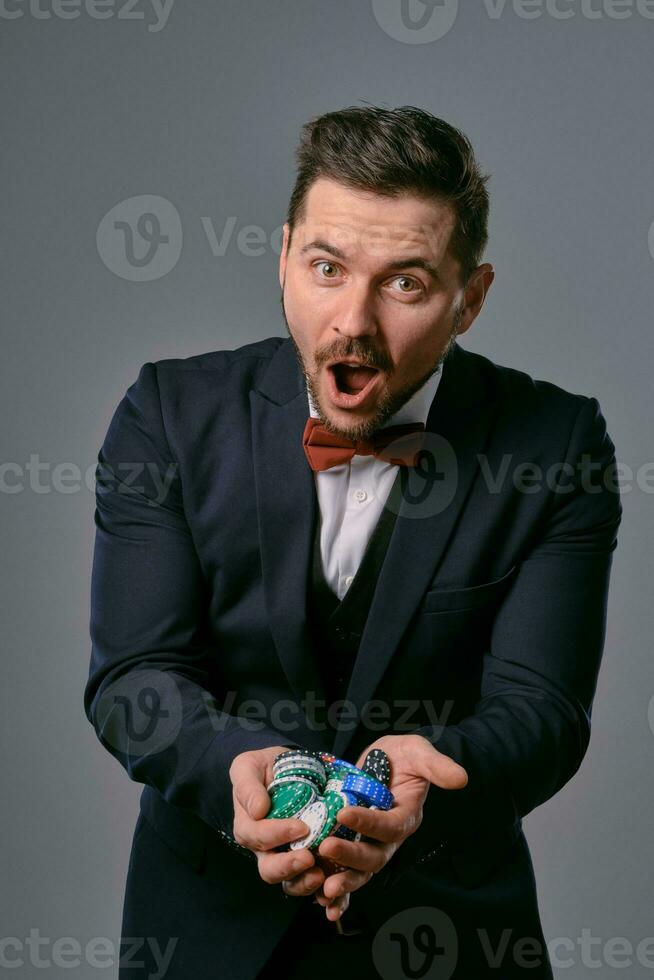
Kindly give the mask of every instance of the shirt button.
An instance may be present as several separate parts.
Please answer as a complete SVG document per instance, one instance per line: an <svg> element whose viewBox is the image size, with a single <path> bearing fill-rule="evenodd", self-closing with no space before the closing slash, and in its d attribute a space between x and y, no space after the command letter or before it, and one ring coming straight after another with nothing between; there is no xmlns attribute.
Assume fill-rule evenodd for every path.
<svg viewBox="0 0 654 980"><path fill-rule="evenodd" d="M353 580L353 576L350 575L345 578L345 585L349 587L351 584Z"/></svg>
<svg viewBox="0 0 654 980"><path fill-rule="evenodd" d="M354 499L360 502L366 501L367 497L367 492L363 489L356 489L353 494Z"/></svg>

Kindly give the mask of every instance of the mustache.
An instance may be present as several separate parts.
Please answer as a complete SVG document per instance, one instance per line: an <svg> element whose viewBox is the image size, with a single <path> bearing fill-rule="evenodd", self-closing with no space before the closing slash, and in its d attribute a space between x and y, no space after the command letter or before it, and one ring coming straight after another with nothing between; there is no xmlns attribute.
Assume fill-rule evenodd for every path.
<svg viewBox="0 0 654 980"><path fill-rule="evenodd" d="M381 360L377 351L371 352L356 346L351 346L345 350L333 349L327 352L316 352L315 357L316 366L319 368L328 362L352 359L358 361L363 365L383 371L389 370L387 364Z"/></svg>

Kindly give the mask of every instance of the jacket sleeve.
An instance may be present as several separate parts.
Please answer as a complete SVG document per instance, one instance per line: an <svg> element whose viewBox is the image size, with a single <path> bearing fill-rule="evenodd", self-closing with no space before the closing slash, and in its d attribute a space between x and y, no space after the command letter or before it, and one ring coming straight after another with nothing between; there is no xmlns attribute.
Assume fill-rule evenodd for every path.
<svg viewBox="0 0 654 980"><path fill-rule="evenodd" d="M92 643L89 674L84 693L84 710L104 748L124 767L132 780L154 787L170 803L190 810L215 829L233 837L233 800L229 769L234 757L245 750L295 744L271 728L255 728L245 719L229 714L209 689L210 658L220 656L207 632L208 589L184 512L179 469L166 439L155 364L147 362L116 408L99 454L96 475L95 537L92 568L90 632Z"/></svg>
<svg viewBox="0 0 654 980"><path fill-rule="evenodd" d="M401 845L391 861L391 882L409 867L443 848L456 850L474 846L476 832L504 831L557 793L578 770L589 744L592 706L603 649L610 572L622 511L615 471L615 449L596 399L587 397L581 405L572 428L565 461L549 484L551 495L545 519L495 617L483 664L480 695L473 713L454 725L421 727L416 732L467 769L469 781L462 790L448 790L430 785L419 829Z"/></svg>

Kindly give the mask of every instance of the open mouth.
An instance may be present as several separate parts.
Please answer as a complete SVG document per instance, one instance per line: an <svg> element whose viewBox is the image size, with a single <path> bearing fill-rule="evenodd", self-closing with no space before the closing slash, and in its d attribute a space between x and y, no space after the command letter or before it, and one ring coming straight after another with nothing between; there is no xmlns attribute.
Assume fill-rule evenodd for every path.
<svg viewBox="0 0 654 980"><path fill-rule="evenodd" d="M378 369L344 362L337 362L329 367L334 376L337 389L341 392L350 395L355 395L367 387L372 378L378 374Z"/></svg>
<svg viewBox="0 0 654 980"><path fill-rule="evenodd" d="M356 363L349 363L342 361L327 365L327 381L328 393L332 404L338 408L348 411L357 410L367 410L379 395L383 374L380 370Z"/></svg>

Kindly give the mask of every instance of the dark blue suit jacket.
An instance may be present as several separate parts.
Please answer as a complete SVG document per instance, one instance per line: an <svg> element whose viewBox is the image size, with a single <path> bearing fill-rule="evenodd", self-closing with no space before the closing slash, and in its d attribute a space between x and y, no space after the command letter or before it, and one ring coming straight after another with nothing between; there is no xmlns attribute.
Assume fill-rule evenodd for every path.
<svg viewBox="0 0 654 980"><path fill-rule="evenodd" d="M354 896L374 916L436 896L447 872L461 918L474 903L481 922L501 900L495 877L515 858L503 907L506 921L530 908L532 929L538 931L535 888L520 819L559 791L578 769L589 743L591 711L603 646L610 570L622 509L614 481L615 452L597 401L494 363L455 344L426 422L444 478L434 479L427 493L403 500L346 694L358 723L342 726L333 741L311 728L299 704L309 691L320 697L322 686L306 629L305 604L317 503L314 480L300 443L308 412L305 382L290 338L273 337L238 348L145 364L115 411L98 457L91 619L92 656L83 706L102 743L136 781L145 784L140 805L150 824L176 855L230 896L215 921L242 953L240 977L262 961L293 912L278 886L265 885L244 857L225 843L234 819L229 764L242 751L279 744L328 749L352 760L384 731L364 723L367 703L391 705L390 733L419 732L466 768L470 780L463 791L430 788L420 829L401 846L387 868ZM125 709L143 670L149 671L149 694ZM150 715L159 723L143 738L138 734Z"/></svg>

